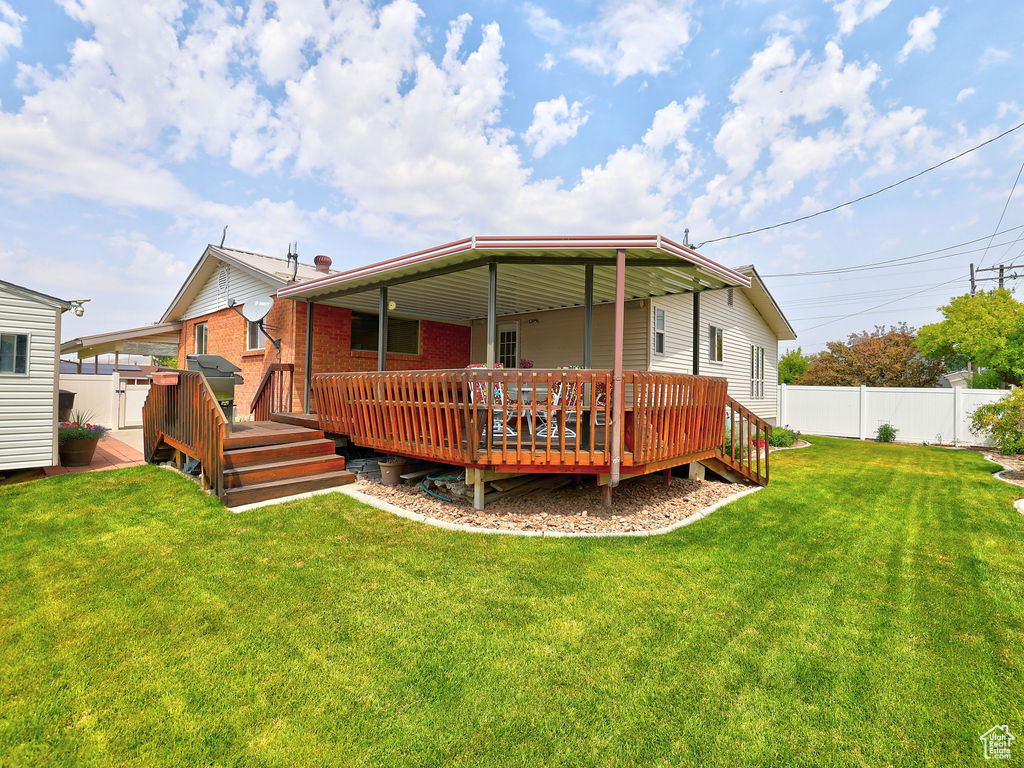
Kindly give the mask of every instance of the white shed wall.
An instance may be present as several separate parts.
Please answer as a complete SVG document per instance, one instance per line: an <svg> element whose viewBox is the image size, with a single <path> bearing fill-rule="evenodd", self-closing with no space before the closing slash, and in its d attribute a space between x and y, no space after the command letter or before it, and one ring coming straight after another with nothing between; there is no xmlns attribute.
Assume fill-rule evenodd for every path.
<svg viewBox="0 0 1024 768"><path fill-rule="evenodd" d="M59 310L50 305L0 287L0 331L29 334L28 375L0 375L0 471L27 468L56 465L56 408L55 383L57 360L57 337L59 333Z"/></svg>

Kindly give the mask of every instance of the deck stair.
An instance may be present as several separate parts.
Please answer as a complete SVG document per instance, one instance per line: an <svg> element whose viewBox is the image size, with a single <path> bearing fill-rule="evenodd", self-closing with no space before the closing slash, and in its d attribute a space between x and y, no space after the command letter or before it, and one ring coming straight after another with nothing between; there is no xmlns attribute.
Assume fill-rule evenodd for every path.
<svg viewBox="0 0 1024 768"><path fill-rule="evenodd" d="M321 430L274 421L239 422L223 440L224 502L229 507L269 500L306 492L340 486L354 481L354 474L345 470L345 457L336 455L334 441L326 438Z"/></svg>

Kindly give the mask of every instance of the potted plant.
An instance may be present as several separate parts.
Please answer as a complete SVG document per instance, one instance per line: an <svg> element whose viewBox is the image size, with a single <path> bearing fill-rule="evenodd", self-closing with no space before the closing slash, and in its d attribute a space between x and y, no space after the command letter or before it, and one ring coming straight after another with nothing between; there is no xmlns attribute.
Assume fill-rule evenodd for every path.
<svg viewBox="0 0 1024 768"><path fill-rule="evenodd" d="M58 423L58 449L61 466L87 466L91 463L98 441L107 431L105 427L90 423L91 414L76 411L70 421L63 421Z"/></svg>

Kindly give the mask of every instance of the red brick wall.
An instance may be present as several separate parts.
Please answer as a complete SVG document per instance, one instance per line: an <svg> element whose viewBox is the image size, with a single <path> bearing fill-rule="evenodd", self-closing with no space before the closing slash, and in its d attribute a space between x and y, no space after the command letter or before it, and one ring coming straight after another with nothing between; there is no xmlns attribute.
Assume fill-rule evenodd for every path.
<svg viewBox="0 0 1024 768"><path fill-rule="evenodd" d="M208 325L207 353L220 355L241 367L245 383L236 388L236 414L248 415L251 401L268 365L279 362L295 364L293 408L301 411L305 363L306 303L277 299L265 322L274 338L282 338L281 356L268 341L266 349L253 352L246 351L246 320L229 308L184 322L179 347L179 366L185 368L185 353L194 351L195 325L205 321ZM350 344L351 310L317 304L314 310L313 372L376 370L377 358L376 351L352 350ZM424 320L420 324L420 355L387 354L387 365L390 370L461 368L470 363L470 327Z"/></svg>

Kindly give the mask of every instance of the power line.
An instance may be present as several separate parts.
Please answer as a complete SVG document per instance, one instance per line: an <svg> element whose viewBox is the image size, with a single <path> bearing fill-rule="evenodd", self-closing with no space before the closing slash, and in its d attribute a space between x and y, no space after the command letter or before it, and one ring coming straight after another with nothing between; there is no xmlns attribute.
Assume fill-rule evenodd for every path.
<svg viewBox="0 0 1024 768"><path fill-rule="evenodd" d="M908 256L843 267L787 273L766 274L762 276L772 278L835 274L867 270L877 268L885 268L885 264L894 267L937 260L943 258L972 253L985 250L981 248L954 253L944 254L932 259L922 258L953 249L981 242L987 239L991 240L992 236L987 235L978 238L949 246L915 254ZM995 233L999 235L1024 229L1024 225L1018 225ZM1011 247L1016 240L1010 242ZM1024 237L1023 231L1019 237ZM1001 242L999 246L1006 244ZM920 261L911 261L916 259Z"/></svg>
<svg viewBox="0 0 1024 768"><path fill-rule="evenodd" d="M854 204L892 189L939 168L1004 137L1024 126L1023 122L979 144L905 178L859 197L813 213L778 223L742 232L710 239L697 244L694 248L698 250L705 245L771 230L810 219Z"/></svg>
<svg viewBox="0 0 1024 768"><path fill-rule="evenodd" d="M987 256L988 248L991 247L991 243L1002 222L1022 172L1024 172L1024 160L1021 165L1012 187L1003 208L993 234L990 238L989 243L978 263L979 267Z"/></svg>
<svg viewBox="0 0 1024 768"><path fill-rule="evenodd" d="M882 303L866 309L840 316L832 320L807 328L802 332L808 332L836 322L858 316L892 304L948 284L959 281L961 278L957 277L950 280L938 283L934 285L923 288L906 295Z"/></svg>

